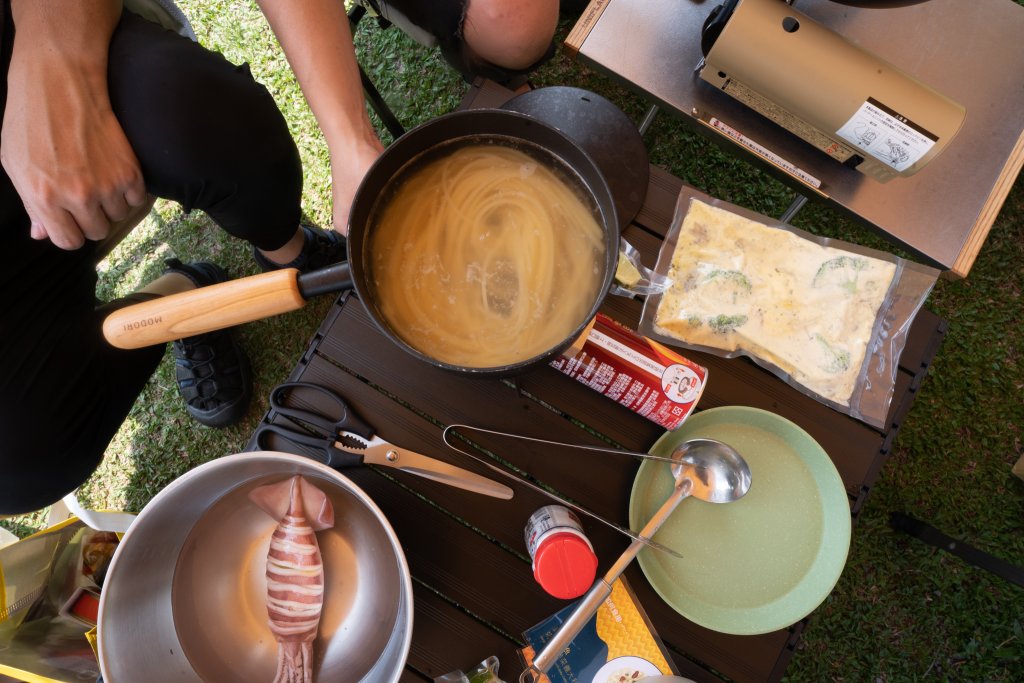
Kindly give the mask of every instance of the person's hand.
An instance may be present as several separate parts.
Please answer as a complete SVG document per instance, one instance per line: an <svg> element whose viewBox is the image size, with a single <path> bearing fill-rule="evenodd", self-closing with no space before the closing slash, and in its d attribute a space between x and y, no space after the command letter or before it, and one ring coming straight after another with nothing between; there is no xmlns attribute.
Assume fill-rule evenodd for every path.
<svg viewBox="0 0 1024 683"><path fill-rule="evenodd" d="M332 174L333 220L334 229L344 235L348 234L350 209L356 192L364 176L383 150L383 146L375 136L348 153L332 155Z"/></svg>
<svg viewBox="0 0 1024 683"><path fill-rule="evenodd" d="M139 163L108 101L105 67L100 74L94 64L83 64L75 55L27 40L16 40L8 75L8 95L0 143L0 161L23 201L31 221L31 237L50 240L62 249L78 249L87 240L100 240L108 235L112 223L125 218L133 207L141 206L148 201Z"/></svg>

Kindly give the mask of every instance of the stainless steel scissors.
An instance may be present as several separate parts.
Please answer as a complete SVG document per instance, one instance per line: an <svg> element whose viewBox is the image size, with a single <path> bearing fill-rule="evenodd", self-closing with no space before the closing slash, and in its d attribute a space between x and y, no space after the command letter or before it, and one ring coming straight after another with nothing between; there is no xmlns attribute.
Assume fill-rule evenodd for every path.
<svg viewBox="0 0 1024 683"><path fill-rule="evenodd" d="M293 443L313 449L322 462L336 469L371 464L394 468L466 490L503 499L511 499L514 491L509 487L469 471L391 443L377 436L375 429L354 411L340 395L321 385L304 382L286 382L276 387L270 394L270 404L273 410L295 422L296 428L273 423L264 423L256 430L255 439L257 446L264 450L267 435L273 433ZM337 417L307 410L288 403L289 394L297 391L317 393L331 404L326 410Z"/></svg>

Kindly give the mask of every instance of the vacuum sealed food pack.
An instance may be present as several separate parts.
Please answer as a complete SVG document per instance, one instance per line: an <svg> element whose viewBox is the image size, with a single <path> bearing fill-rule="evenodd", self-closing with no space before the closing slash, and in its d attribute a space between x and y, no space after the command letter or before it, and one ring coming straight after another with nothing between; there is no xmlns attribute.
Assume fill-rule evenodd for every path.
<svg viewBox="0 0 1024 683"><path fill-rule="evenodd" d="M893 392L898 364L912 321L937 280L938 271L877 250L811 234L775 220L701 194L685 185L678 199L673 223L663 244L655 270L672 281L666 290L647 298L640 325L640 333L666 343L727 357L746 356L798 389L837 410L883 429Z"/></svg>

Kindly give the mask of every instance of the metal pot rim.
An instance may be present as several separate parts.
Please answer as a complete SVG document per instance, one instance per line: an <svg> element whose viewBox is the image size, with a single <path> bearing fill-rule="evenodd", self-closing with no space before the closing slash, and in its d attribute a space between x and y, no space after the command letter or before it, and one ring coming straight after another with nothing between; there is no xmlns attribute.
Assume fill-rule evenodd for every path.
<svg viewBox="0 0 1024 683"><path fill-rule="evenodd" d="M569 347L586 328L596 314L612 287L619 248L619 228L614 196L600 167L586 149L562 130L532 115L508 109L482 108L455 111L433 118L410 130L387 147L363 178L356 192L350 213L347 252L353 285L375 325L395 344L418 359L432 366L466 376L492 378L510 376L544 363ZM367 273L364 260L367 255L370 227L367 223L378 197L386 191L406 166L430 151L463 139L481 137L504 138L517 140L545 151L560 159L578 175L582 186L591 196L600 210L602 227L606 237L605 273L594 294L594 301L588 314L563 341L529 358L501 366L485 367L462 366L436 359L418 350L393 331L376 309L373 295L365 281ZM463 119L471 121L485 120L514 121L541 129L579 157L588 168L581 170L564 158L564 154L528 137L498 130L480 130L473 128L447 135L422 149L405 149L414 143L422 145L420 139ZM354 225L353 216L363 215L360 225Z"/></svg>
<svg viewBox="0 0 1024 683"><path fill-rule="evenodd" d="M147 531L147 509L159 509L166 501L174 499L217 470L234 467L249 468L249 473L241 473L236 484L240 486L257 477L252 474L261 463L274 463L293 466L290 471L269 472L268 474L285 476L289 473L319 475L337 484L373 517L394 553L397 574L401 579L398 613L395 626L374 669L380 664L385 653L390 660L399 662L390 681L399 681L411 644L413 617L413 595L410 571L401 544L390 523L369 495L343 474L309 458L276 451L259 451L223 456L198 466L181 475L157 493L140 513L124 535L112 559L107 578L117 576L119 560L126 555L122 550L148 541L144 537ZM104 679L113 683L104 626L107 615L111 614L110 596L119 593L108 589L102 592L99 606L97 660ZM162 548L152 548L152 552L170 557L175 557L183 545L179 541ZM185 537L198 520L185 520ZM222 495L227 495L233 488L223 487ZM199 681L199 676L192 671L192 680ZM215 501L207 504L208 509Z"/></svg>

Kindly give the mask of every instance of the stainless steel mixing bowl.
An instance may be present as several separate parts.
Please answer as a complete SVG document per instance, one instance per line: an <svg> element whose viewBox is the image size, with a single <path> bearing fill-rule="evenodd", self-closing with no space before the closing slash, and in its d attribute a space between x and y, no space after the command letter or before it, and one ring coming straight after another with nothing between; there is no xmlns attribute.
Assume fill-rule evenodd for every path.
<svg viewBox="0 0 1024 683"><path fill-rule="evenodd" d="M305 458L273 451L230 455L202 465L175 480L149 502L130 527L113 558L102 592L98 629L99 664L106 683L248 683L273 680L276 667L277 645L268 627L266 605L265 559L276 521L247 498L250 490L300 474L325 492L335 507L335 527L316 534L323 558L326 590L318 637L314 643L315 680L382 682L398 680L408 653L412 628L412 590L408 567L398 540L383 514L364 492L337 471Z"/></svg>

